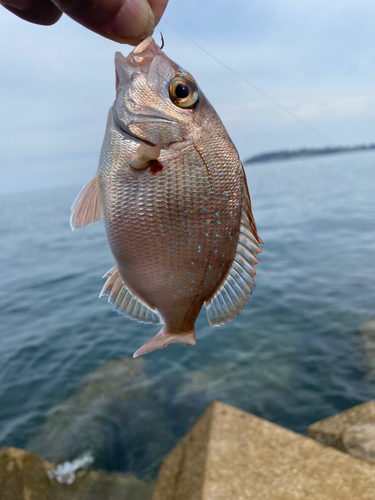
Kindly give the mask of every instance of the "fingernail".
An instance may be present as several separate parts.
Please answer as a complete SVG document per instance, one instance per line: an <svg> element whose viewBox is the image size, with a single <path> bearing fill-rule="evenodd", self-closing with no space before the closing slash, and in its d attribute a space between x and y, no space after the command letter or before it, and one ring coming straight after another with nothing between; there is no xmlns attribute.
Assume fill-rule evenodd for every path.
<svg viewBox="0 0 375 500"><path fill-rule="evenodd" d="M149 3L145 0L127 0L113 23L112 28L113 33L127 42L136 44L151 35L152 35L154 28L154 16Z"/></svg>
<svg viewBox="0 0 375 500"><path fill-rule="evenodd" d="M1 0L1 2L0 3L7 7L11 7L15 8L19 10L26 10L30 8L31 6L31 0Z"/></svg>

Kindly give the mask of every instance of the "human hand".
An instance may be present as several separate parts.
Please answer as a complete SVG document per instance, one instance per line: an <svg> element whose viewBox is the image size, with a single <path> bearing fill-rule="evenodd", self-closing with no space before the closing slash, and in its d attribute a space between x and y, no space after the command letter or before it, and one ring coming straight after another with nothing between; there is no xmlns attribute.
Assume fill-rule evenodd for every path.
<svg viewBox="0 0 375 500"><path fill-rule="evenodd" d="M36 24L51 25L57 22L64 13L85 27L105 37L118 42L135 45L152 34L155 27L161 18L169 0L0 0L2 5L17 16L25 20Z"/></svg>

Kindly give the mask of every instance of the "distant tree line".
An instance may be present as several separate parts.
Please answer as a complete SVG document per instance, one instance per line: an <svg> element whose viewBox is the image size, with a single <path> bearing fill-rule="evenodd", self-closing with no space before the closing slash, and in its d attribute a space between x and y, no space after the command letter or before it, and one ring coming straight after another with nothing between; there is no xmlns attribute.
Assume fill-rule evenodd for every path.
<svg viewBox="0 0 375 500"><path fill-rule="evenodd" d="M343 146L319 148L306 148L295 150L283 150L260 154L245 160L245 164L274 161L279 160L286 160L321 155L337 154L350 152L375 149L375 143L368 144L351 146Z"/></svg>

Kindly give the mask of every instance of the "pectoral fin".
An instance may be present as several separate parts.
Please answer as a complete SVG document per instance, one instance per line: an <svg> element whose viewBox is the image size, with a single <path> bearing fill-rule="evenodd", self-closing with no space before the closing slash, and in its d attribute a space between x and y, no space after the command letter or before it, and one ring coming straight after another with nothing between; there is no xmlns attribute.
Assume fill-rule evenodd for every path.
<svg viewBox="0 0 375 500"><path fill-rule="evenodd" d="M153 146L145 144L146 143L141 143L137 152L134 158L130 163L133 168L138 170L146 168L149 166L150 161L159 159L161 149L161 145L157 145Z"/></svg>
<svg viewBox="0 0 375 500"><path fill-rule="evenodd" d="M102 218L102 205L100 189L98 176L96 174L81 190L72 205L71 212L70 224L73 231L79 228L85 227L101 220Z"/></svg>

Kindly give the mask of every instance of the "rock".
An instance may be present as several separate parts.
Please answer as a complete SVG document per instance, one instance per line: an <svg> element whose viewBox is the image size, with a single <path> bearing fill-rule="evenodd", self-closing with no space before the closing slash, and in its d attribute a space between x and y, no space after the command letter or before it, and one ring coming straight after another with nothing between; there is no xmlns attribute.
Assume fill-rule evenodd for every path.
<svg viewBox="0 0 375 500"><path fill-rule="evenodd" d="M132 474L107 473L103 471L97 471L79 472L72 484L61 484L48 478L47 472L53 465L26 451L16 448L8 447L0 450L0 500L123 500L127 499L136 500L151 500L154 484L141 481Z"/></svg>
<svg viewBox="0 0 375 500"><path fill-rule="evenodd" d="M357 425L352 426L343 432L343 447L346 452L359 459L375 464L375 423L367 423L369 424Z"/></svg>
<svg viewBox="0 0 375 500"><path fill-rule="evenodd" d="M48 500L49 496L50 484L47 476L46 471L50 465L35 455L13 447L8 447L0 450L0 500Z"/></svg>
<svg viewBox="0 0 375 500"><path fill-rule="evenodd" d="M312 440L247 413L215 401L182 440L165 458L160 471L157 485L152 500L306 500L373 500L375 496L375 476L373 467L346 454L324 446Z"/></svg>
<svg viewBox="0 0 375 500"><path fill-rule="evenodd" d="M308 436L313 439L324 445L332 447L350 454L356 457L371 463L375 463L373 455L375 448L375 401L369 401L369 402L358 405L334 416L324 419L313 424L308 429Z"/></svg>

